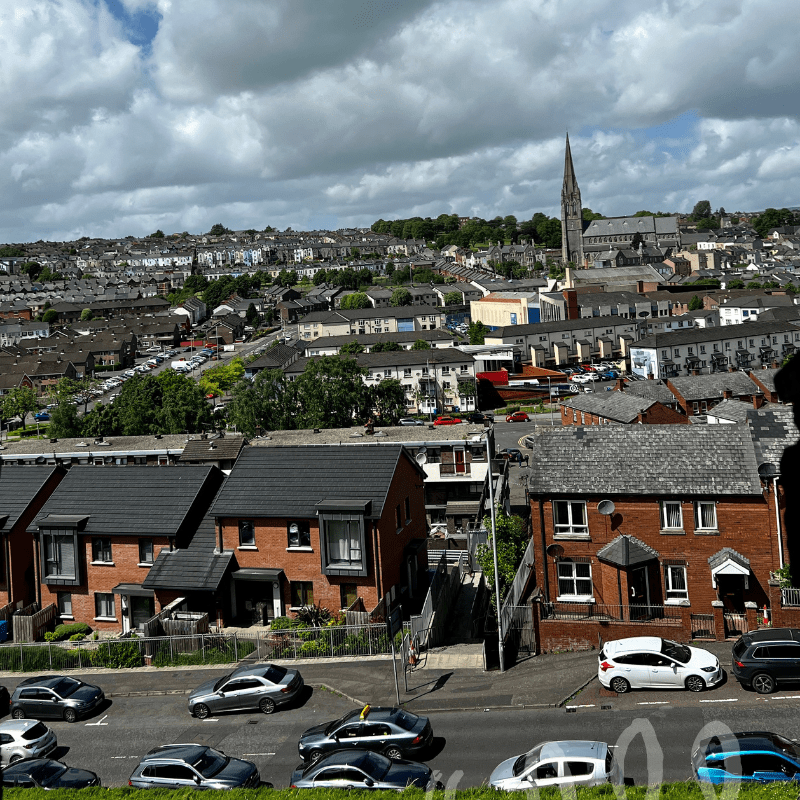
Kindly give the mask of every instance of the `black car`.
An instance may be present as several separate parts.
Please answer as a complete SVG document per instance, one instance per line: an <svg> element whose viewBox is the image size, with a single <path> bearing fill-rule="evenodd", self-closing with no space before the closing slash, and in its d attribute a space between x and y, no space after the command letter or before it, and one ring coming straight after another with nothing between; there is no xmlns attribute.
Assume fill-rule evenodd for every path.
<svg viewBox="0 0 800 800"><path fill-rule="evenodd" d="M102 689L75 678L62 676L28 678L22 681L13 692L10 705L11 715L14 719L23 719L27 717L37 719L54 718L63 719L69 722L74 722L80 717L90 713L105 701L105 696Z"/></svg>
<svg viewBox="0 0 800 800"><path fill-rule="evenodd" d="M494 414L487 412L475 412L471 412L471 413L466 416L467 420L471 423L475 423L494 422Z"/></svg>
<svg viewBox="0 0 800 800"><path fill-rule="evenodd" d="M291 788L326 788L384 790L402 790L408 787L414 787L424 790L442 789L442 785L434 781L431 769L424 764L403 760L394 761L380 754L367 750L358 749L350 751L341 750L330 754L308 765L301 765L292 773Z"/></svg>
<svg viewBox="0 0 800 800"><path fill-rule="evenodd" d="M508 460L509 462L521 464L524 458L521 451L516 448L508 448L498 451L497 458Z"/></svg>
<svg viewBox="0 0 800 800"><path fill-rule="evenodd" d="M404 758L412 754L417 755L431 744L434 737L429 719L395 707L367 707L363 711L353 710L339 719L312 727L303 733L298 744L298 751L304 761L314 762L324 755L333 751L363 749L380 752L392 759Z"/></svg>
<svg viewBox="0 0 800 800"><path fill-rule="evenodd" d="M6 767L2 772L0 783L5 788L77 789L102 785L99 777L91 771L75 768L70 768L61 762L44 758L38 758L18 761Z"/></svg>
<svg viewBox="0 0 800 800"><path fill-rule="evenodd" d="M757 693L765 694L773 692L778 683L800 682L800 629L788 628L775 628L758 630L742 635L732 647L732 673L743 687L754 689Z"/></svg>

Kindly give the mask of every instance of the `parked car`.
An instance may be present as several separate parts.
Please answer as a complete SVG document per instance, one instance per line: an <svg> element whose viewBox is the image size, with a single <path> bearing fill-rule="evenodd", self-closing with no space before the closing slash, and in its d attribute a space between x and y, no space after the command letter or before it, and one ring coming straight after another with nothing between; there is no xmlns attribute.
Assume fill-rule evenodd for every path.
<svg viewBox="0 0 800 800"><path fill-rule="evenodd" d="M307 765L301 765L292 773L291 788L332 788L382 790L402 790L408 787L413 787L428 790L444 788L439 782L434 781L431 769L423 764L411 761L401 760L394 761L379 753L362 749L336 751Z"/></svg>
<svg viewBox="0 0 800 800"><path fill-rule="evenodd" d="M257 767L252 762L227 756L219 750L200 744L173 744L154 748L143 757L129 778L128 785L137 788L163 788L172 789L181 788L217 790L239 788L256 788L261 781Z"/></svg>
<svg viewBox="0 0 800 800"><path fill-rule="evenodd" d="M598 677L601 685L618 693L624 693L635 688L685 688L694 692L699 692L722 681L723 673L718 659L710 652L657 637L642 636L622 639L606 642L600 650L598 662Z"/></svg>
<svg viewBox="0 0 800 800"><path fill-rule="evenodd" d="M46 421L50 420L50 414L45 411L40 411L34 414L34 419L37 421Z"/></svg>
<svg viewBox="0 0 800 800"><path fill-rule="evenodd" d="M732 650L732 673L743 687L754 689L757 693L766 694L773 692L779 683L800 681L800 630L791 628L766 628L743 634L734 644Z"/></svg>
<svg viewBox="0 0 800 800"><path fill-rule="evenodd" d="M64 719L68 722L74 722L80 717L90 713L106 700L102 688L84 682L76 678L56 675L28 678L19 683L12 695L10 706L11 716L15 719L23 719L29 717L37 719L48 718Z"/></svg>
<svg viewBox="0 0 800 800"><path fill-rule="evenodd" d="M42 722L35 720L11 720L0 723L0 767L20 760L46 756L56 749L57 745L56 734Z"/></svg>
<svg viewBox="0 0 800 800"><path fill-rule="evenodd" d="M436 426L458 424L462 423L462 419L458 417L440 416L436 418L433 424Z"/></svg>
<svg viewBox="0 0 800 800"><path fill-rule="evenodd" d="M530 422L530 417L526 412L518 411L513 413L506 416L506 422Z"/></svg>
<svg viewBox="0 0 800 800"><path fill-rule="evenodd" d="M523 459L523 456L520 450L516 448L505 448L497 453L497 457L511 462L522 463Z"/></svg>
<svg viewBox="0 0 800 800"><path fill-rule="evenodd" d="M403 426L420 426L424 425L424 421L422 419L418 419L414 417L403 417L398 420L398 425Z"/></svg>
<svg viewBox="0 0 800 800"><path fill-rule="evenodd" d="M494 422L494 414L487 412L483 412L475 411L467 415L467 420L471 423L481 424L487 421Z"/></svg>
<svg viewBox="0 0 800 800"><path fill-rule="evenodd" d="M325 755L336 750L358 748L381 752L392 760L396 760L418 755L432 744L433 732L429 719L395 707L375 707L367 706L362 710L353 710L336 720L315 726L307 730L301 735L298 745L299 754L304 761L314 762Z"/></svg>
<svg viewBox="0 0 800 800"><path fill-rule="evenodd" d="M587 374L581 373L577 373L572 375L571 380L573 384L583 384L591 382L592 378Z"/></svg>
<svg viewBox="0 0 800 800"><path fill-rule="evenodd" d="M533 787L596 786L609 783L620 784L624 781L622 771L607 743L595 741L555 741L540 744L524 754L507 759L495 768L489 779L489 784L492 788L509 791L529 789Z"/></svg>
<svg viewBox="0 0 800 800"><path fill-rule="evenodd" d="M4 788L38 788L47 790L58 789L68 789L72 790L101 785L100 779L94 772L76 768L71 768L59 761L42 758L36 758L18 761L6 767L2 772L0 784Z"/></svg>
<svg viewBox="0 0 800 800"><path fill-rule="evenodd" d="M252 710L259 710L266 714L272 714L278 706L285 705L295 699L305 686L299 671L272 664L261 664L241 667L219 678L204 683L189 694L188 709L193 716L204 719L212 713L227 711Z"/></svg>
<svg viewBox="0 0 800 800"><path fill-rule="evenodd" d="M702 742L691 756L693 774L698 781L717 784L735 781L756 782L760 783L795 780L800 773L800 754L796 742L774 733L757 731L714 736Z"/></svg>

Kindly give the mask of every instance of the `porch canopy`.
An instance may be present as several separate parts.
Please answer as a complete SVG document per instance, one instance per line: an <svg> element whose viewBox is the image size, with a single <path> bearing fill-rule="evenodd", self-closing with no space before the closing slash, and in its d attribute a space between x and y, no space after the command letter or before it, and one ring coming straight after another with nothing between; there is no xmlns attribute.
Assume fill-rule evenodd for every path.
<svg viewBox="0 0 800 800"><path fill-rule="evenodd" d="M139 584L125 583L120 583L112 589L112 593L118 595L141 596L154 597L154 590L152 589L146 588Z"/></svg>
<svg viewBox="0 0 800 800"><path fill-rule="evenodd" d="M274 582L279 581L283 573L283 569L279 568L241 568L230 573L233 580Z"/></svg>
<svg viewBox="0 0 800 800"><path fill-rule="evenodd" d="M636 566L659 558L659 553L640 540L630 535L623 534L617 537L598 551L597 558L621 568Z"/></svg>
<svg viewBox="0 0 800 800"><path fill-rule="evenodd" d="M717 588L717 577L721 575L724 576L738 576L744 578L745 588L748 588L748 579L751 571L750 566L750 562L746 557L729 547L725 547L707 559L711 568L712 584L713 588Z"/></svg>

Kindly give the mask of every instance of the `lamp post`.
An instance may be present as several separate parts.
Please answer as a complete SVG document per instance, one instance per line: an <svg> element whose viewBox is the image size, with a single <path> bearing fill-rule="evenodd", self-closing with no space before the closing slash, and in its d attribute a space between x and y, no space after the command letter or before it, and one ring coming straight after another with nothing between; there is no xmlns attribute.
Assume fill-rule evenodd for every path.
<svg viewBox="0 0 800 800"><path fill-rule="evenodd" d="M499 668L502 674L504 671L503 635L500 596L497 551L496 534L496 512L494 498L492 467L492 457L489 438L489 431L485 432L487 459L490 506L490 513L492 533L493 566L494 570L496 607L497 611Z"/></svg>

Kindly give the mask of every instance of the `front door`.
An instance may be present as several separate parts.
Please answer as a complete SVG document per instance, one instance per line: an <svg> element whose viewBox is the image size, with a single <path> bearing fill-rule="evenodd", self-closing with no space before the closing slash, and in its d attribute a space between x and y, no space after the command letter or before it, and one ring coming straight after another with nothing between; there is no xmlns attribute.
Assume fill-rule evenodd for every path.
<svg viewBox="0 0 800 800"><path fill-rule="evenodd" d="M131 617L132 627L136 628L140 628L145 622L153 617L155 613L154 608L154 598L150 597L133 595L130 602L131 606Z"/></svg>
<svg viewBox="0 0 800 800"><path fill-rule="evenodd" d="M631 619L641 619L647 616L648 610L646 607L650 605L649 586L647 566L631 570L629 578L629 582L631 613Z"/></svg>
<svg viewBox="0 0 800 800"><path fill-rule="evenodd" d="M458 449L454 450L455 465L455 469L456 473L462 474L466 472L465 459L465 454L464 450Z"/></svg>

